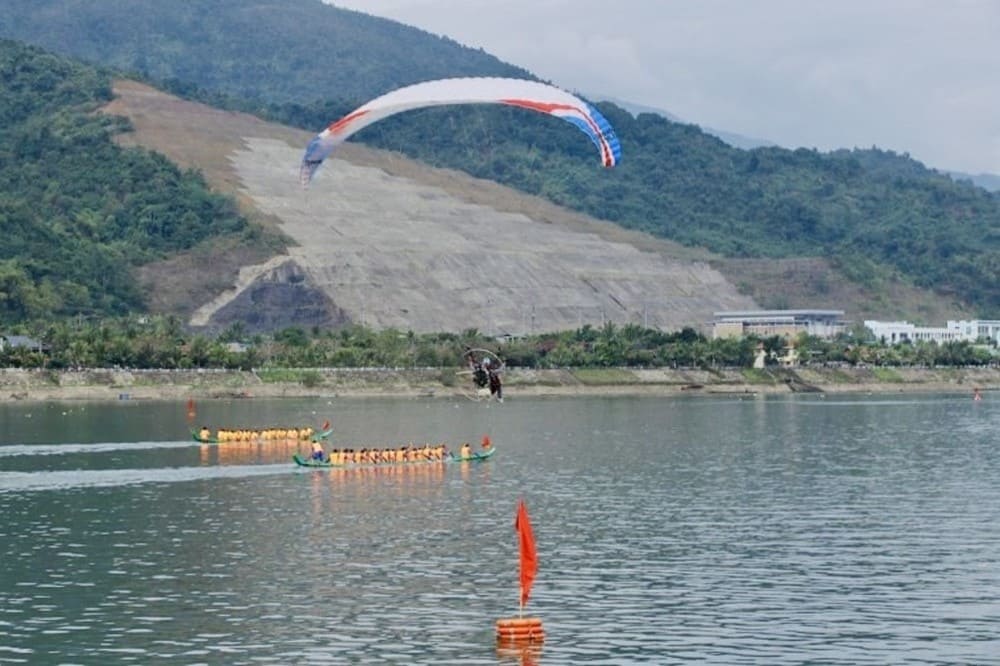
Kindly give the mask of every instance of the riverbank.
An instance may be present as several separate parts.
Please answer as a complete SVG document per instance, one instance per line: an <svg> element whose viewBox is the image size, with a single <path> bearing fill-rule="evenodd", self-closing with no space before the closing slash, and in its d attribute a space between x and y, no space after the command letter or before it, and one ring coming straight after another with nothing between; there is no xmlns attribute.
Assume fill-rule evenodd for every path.
<svg viewBox="0 0 1000 666"><path fill-rule="evenodd" d="M474 397L467 377L452 368L364 369L271 370L266 372L209 370L151 371L101 369L66 371L0 369L0 401L74 401L280 398L285 397L402 397L437 398ZM880 368L810 367L802 368L693 370L609 368L541 370L514 368L505 371L505 391L508 398L585 395L752 394L789 393L893 393L938 392L971 393L977 388L984 392L1000 390L1000 368Z"/></svg>

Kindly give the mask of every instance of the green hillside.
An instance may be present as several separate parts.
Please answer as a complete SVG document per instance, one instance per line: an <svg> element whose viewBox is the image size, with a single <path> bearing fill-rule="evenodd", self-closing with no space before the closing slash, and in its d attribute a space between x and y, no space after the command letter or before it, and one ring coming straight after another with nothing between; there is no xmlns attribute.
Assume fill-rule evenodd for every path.
<svg viewBox="0 0 1000 666"><path fill-rule="evenodd" d="M0 231L0 321L9 322L42 317L124 313L144 309L144 296L136 286L134 267L191 247L211 236L244 232L248 227L230 199L211 193L198 173L181 171L161 156L137 149L122 149L111 140L114 134L128 129L120 121L91 112L111 98L110 75L22 44L0 40Z"/></svg>
<svg viewBox="0 0 1000 666"><path fill-rule="evenodd" d="M49 50L140 75L156 81L175 80L239 97L281 102L288 101L310 102L329 98L363 100L385 90L437 77L479 75L525 77L527 71L504 63L488 54L395 22L332 7L317 0L185 0L176 3L159 0L5 0L0 15L0 35L39 45Z"/></svg>
<svg viewBox="0 0 1000 666"><path fill-rule="evenodd" d="M988 318L1000 315L1000 196L941 175L906 156L878 150L822 152L773 148L738 150L690 125L677 124L654 115L633 116L610 104L600 104L623 142L623 163L614 170L602 170L590 142L566 123L521 110L478 107L413 112L376 124L355 139L405 153L432 164L462 169L607 220L734 257L825 257L857 283L874 287L889 276L938 291L945 299L962 301ZM473 74L519 76L527 74L484 53L422 31L309 0L192 0L182 3L124 0L83 3L72 0L7 0L11 10L0 14L0 32L169 83L169 89L316 131L361 101L399 85L429 78Z"/></svg>

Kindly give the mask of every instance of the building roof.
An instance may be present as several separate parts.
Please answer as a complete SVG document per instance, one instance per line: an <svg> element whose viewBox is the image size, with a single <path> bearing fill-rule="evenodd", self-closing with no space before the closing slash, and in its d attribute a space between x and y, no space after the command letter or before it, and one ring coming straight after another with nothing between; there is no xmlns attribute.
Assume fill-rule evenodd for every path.
<svg viewBox="0 0 1000 666"><path fill-rule="evenodd" d="M819 317L841 317L846 313L842 310L806 309L787 309L785 310L757 310L735 311L721 311L712 313L717 318L745 318L768 317L806 317L810 316Z"/></svg>

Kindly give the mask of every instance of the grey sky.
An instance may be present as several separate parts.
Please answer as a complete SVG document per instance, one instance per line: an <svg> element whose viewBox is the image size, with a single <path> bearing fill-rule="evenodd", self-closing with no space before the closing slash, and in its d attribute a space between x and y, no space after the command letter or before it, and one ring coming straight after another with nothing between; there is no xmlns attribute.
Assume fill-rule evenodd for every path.
<svg viewBox="0 0 1000 666"><path fill-rule="evenodd" d="M788 145L823 149L873 146L907 153L935 168L1000 174L1000 0L330 0L332 4L394 19L484 50L568 89L592 95L604 95L666 110L689 122Z"/></svg>

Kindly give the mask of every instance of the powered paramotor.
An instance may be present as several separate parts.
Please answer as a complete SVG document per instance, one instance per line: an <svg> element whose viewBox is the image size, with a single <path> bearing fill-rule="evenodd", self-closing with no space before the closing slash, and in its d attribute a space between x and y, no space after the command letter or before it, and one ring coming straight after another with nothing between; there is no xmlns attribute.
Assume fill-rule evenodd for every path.
<svg viewBox="0 0 1000 666"><path fill-rule="evenodd" d="M401 112L425 107L466 104L499 104L523 108L555 116L573 124L588 136L599 150L602 163L605 167L614 167L621 160L621 146L613 128L598 110L577 96L551 85L531 80L493 77L439 79L403 87L376 98L334 122L311 140L306 149L300 169L300 181L303 186L308 185L319 167L337 146L362 129L380 120Z"/></svg>

